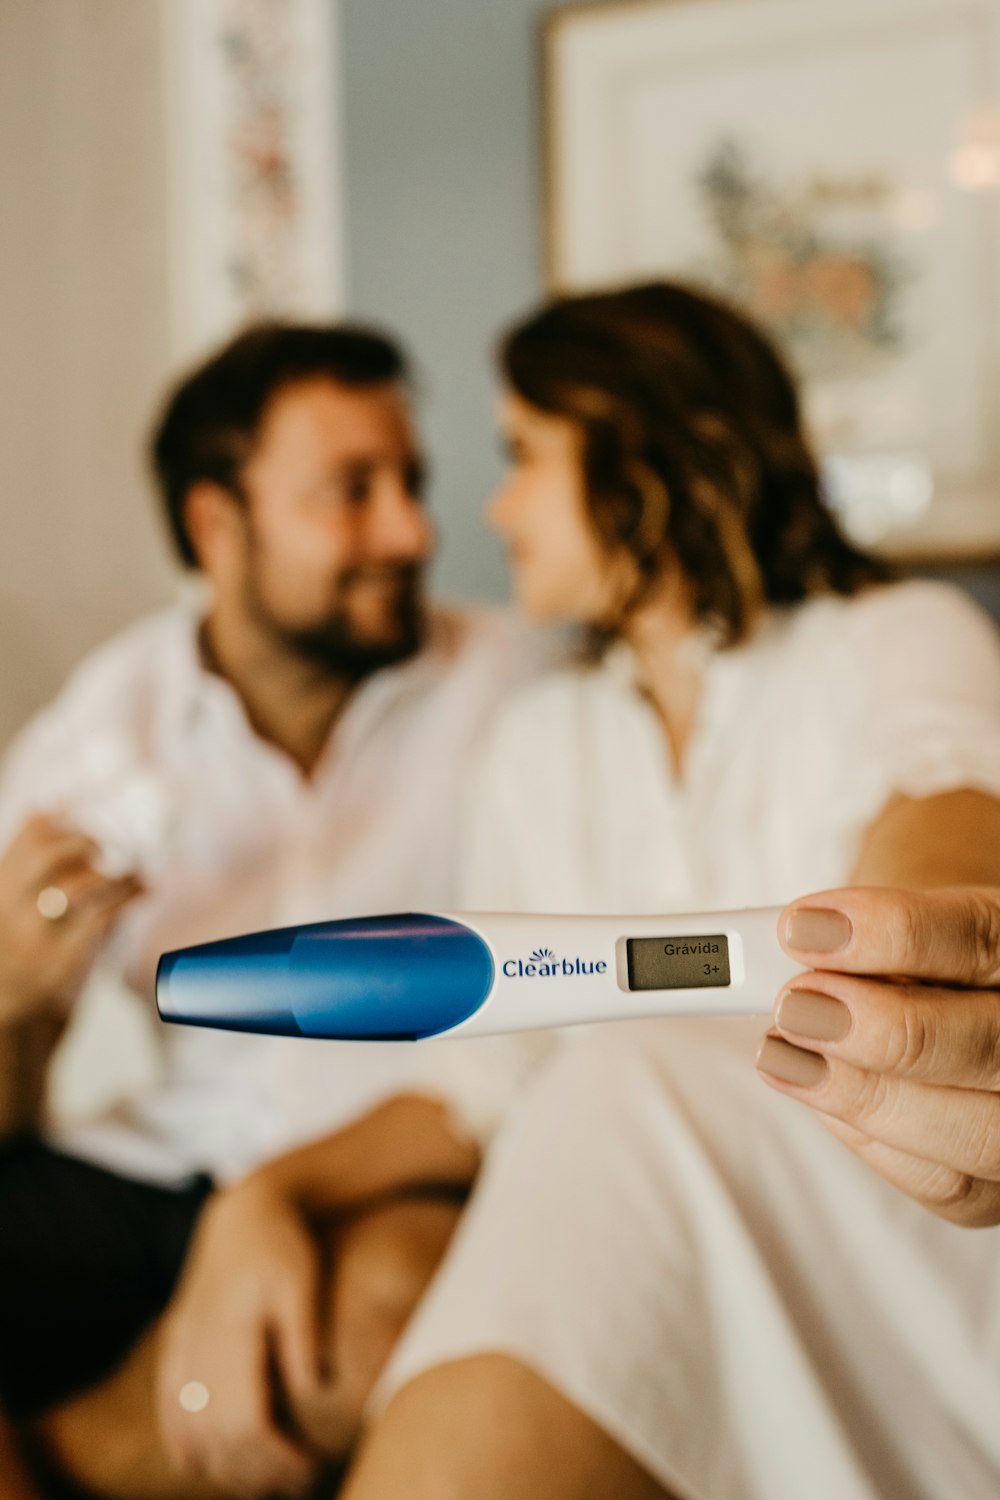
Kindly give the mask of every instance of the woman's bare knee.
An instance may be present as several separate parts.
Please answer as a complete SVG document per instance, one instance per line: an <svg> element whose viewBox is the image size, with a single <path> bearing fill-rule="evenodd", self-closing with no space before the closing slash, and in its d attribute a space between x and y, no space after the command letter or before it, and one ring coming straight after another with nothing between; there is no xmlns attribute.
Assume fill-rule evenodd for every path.
<svg viewBox="0 0 1000 1500"><path fill-rule="evenodd" d="M666 1493L621 1447L539 1375L508 1355L486 1354L442 1365L423 1374L398 1393L367 1438L340 1500L381 1500L385 1495L406 1493L409 1500L550 1500L663 1500Z"/></svg>

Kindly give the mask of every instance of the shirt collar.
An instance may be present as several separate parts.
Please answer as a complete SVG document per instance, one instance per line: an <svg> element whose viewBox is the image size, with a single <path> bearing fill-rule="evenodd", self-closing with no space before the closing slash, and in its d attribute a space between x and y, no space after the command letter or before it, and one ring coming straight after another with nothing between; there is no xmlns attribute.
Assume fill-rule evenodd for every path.
<svg viewBox="0 0 1000 1500"><path fill-rule="evenodd" d="M424 690L451 649L455 636L453 619L448 611L429 607L425 642L413 656L396 665L378 669L356 686L334 723L311 778L307 782L285 752L257 732L250 723L242 698L227 677L206 666L201 645L201 632L211 603L204 590L184 593L176 606L175 648L164 685L170 700L166 718L169 725L189 730L213 721L226 723L264 755L287 768L297 781L307 785L319 784L331 763L364 736L374 719L401 697Z"/></svg>

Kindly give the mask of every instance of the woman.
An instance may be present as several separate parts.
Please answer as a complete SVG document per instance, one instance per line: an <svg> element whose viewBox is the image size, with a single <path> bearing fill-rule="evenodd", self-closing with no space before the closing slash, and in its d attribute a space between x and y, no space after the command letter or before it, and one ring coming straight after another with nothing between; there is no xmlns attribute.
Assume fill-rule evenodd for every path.
<svg viewBox="0 0 1000 1500"><path fill-rule="evenodd" d="M883 567L842 540L826 510L791 382L770 347L734 312L673 285L559 301L514 331L502 347L511 471L489 511L509 547L518 600L531 615L587 627L591 660L529 690L499 725L476 790L468 905L488 909L658 912L775 904L833 884L916 886L1000 882L1000 652L993 629L963 598L935 584L888 584ZM780 1095L816 1087L856 998L813 975L782 994L775 1037L760 1052L769 1093L752 1068L761 1027L742 1021L662 1021L596 1031L562 1053L504 1129L451 1257L393 1364L385 1393L401 1387L346 1492L354 1500L392 1493L405 1475L410 1496L671 1496L701 1500L977 1496L1000 1493L1000 1273L993 1236L971 1236L893 1190L888 1160L867 1149L878 1130L855 1133L856 1155ZM837 913L826 913L797 945L814 968L837 946Z"/></svg>

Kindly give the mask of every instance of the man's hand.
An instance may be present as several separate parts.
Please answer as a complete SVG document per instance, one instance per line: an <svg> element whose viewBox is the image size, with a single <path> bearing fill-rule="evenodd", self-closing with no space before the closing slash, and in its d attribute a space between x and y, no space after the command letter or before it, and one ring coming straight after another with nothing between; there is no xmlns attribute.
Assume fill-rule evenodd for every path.
<svg viewBox="0 0 1000 1500"><path fill-rule="evenodd" d="M164 1320L158 1359L156 1402L161 1431L173 1462L186 1475L203 1474L229 1493L245 1496L300 1493L314 1475L316 1455L339 1458L356 1433L367 1394L448 1243L460 1211L458 1204L420 1196L434 1186L459 1194L473 1179L479 1163L479 1146L455 1129L448 1106L430 1096L402 1095L388 1099L340 1130L271 1162L209 1204L197 1230L182 1280ZM198 1412L184 1411L179 1393L193 1383L208 1392L208 1403Z"/></svg>
<svg viewBox="0 0 1000 1500"><path fill-rule="evenodd" d="M795 979L781 992L775 1007L775 1032L764 1039L757 1064L769 1084L816 1109L826 1125L890 1182L940 1215L968 1226L1000 1223L1000 889L971 887L918 893L878 888L833 891L792 903L782 915L779 930L785 950L815 971Z"/></svg>
<svg viewBox="0 0 1000 1500"><path fill-rule="evenodd" d="M290 1398L308 1398L319 1382L320 1256L311 1231L292 1199L274 1190L262 1173L214 1198L203 1213L180 1285L161 1330L156 1383L156 1404L161 1431L170 1456L181 1476L210 1478L222 1491L252 1500L273 1494L299 1496L316 1476L316 1458L282 1429L274 1408L276 1385Z"/></svg>
<svg viewBox="0 0 1000 1500"><path fill-rule="evenodd" d="M0 1028L14 1026L46 1014L64 1011L76 997L111 926L124 908L143 888L133 876L111 880L95 869L96 844L81 833L64 828L48 817L36 816L26 823L0 860ZM38 901L44 891L43 908L49 903L50 917L44 916Z"/></svg>

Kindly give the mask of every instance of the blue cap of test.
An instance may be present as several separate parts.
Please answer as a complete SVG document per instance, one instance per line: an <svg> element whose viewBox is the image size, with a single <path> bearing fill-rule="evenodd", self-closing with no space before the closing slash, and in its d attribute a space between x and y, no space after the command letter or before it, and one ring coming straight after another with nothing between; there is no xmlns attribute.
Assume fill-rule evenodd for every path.
<svg viewBox="0 0 1000 1500"><path fill-rule="evenodd" d="M403 914L340 920L256 933L169 952L160 959L156 982L157 1007L163 1021L250 1032L362 1040L400 1040L432 1035L458 1025L479 1008L494 982L494 964L489 948L475 932L457 921L430 914Z"/></svg>

